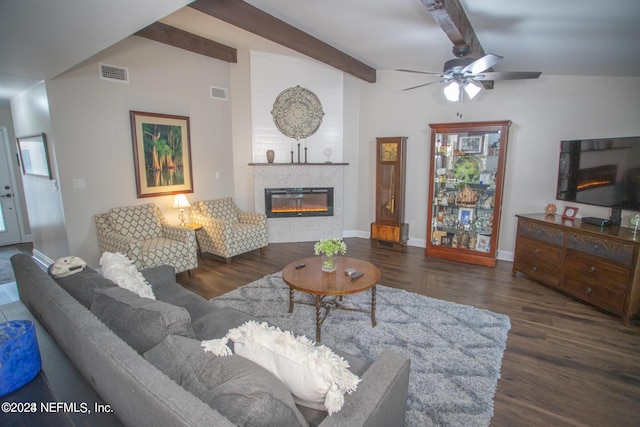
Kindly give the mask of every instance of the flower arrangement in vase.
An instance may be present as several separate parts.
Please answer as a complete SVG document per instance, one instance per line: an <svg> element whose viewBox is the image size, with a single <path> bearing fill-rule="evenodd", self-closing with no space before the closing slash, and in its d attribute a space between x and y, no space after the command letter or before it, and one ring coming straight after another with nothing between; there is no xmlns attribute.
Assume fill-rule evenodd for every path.
<svg viewBox="0 0 640 427"><path fill-rule="evenodd" d="M323 239L315 243L314 248L315 255L322 255L322 271L327 272L332 272L336 270L336 256L339 254L346 254L346 244L341 240L337 238L329 238L327 239Z"/></svg>

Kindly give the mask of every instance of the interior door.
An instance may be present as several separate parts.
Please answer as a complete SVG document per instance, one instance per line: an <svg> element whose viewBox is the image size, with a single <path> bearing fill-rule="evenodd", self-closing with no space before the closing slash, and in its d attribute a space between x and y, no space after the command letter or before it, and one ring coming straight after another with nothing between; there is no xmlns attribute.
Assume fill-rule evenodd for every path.
<svg viewBox="0 0 640 427"><path fill-rule="evenodd" d="M11 177L12 170L10 150L9 149L9 143L5 129L0 128L0 246L8 245L21 242L14 187Z"/></svg>

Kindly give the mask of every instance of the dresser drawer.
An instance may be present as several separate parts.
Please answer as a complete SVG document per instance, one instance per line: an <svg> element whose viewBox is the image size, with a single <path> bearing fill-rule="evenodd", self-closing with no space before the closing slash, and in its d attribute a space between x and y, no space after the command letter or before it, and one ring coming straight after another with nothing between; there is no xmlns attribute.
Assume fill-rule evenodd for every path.
<svg viewBox="0 0 640 427"><path fill-rule="evenodd" d="M518 222L518 226L517 235L561 246L563 242L565 232L562 229L520 219Z"/></svg>
<svg viewBox="0 0 640 427"><path fill-rule="evenodd" d="M550 285L557 286L559 281L562 258L562 249L561 247L518 235L514 260L515 269L534 279Z"/></svg>
<svg viewBox="0 0 640 427"><path fill-rule="evenodd" d="M604 258L625 265L631 265L634 253L634 245L621 243L610 239L606 239L579 233L569 232L567 238L567 248Z"/></svg>
<svg viewBox="0 0 640 427"><path fill-rule="evenodd" d="M621 314L624 307L630 273L630 270L612 262L605 261L601 258L571 249L566 249L561 289L585 301L617 314Z"/></svg>

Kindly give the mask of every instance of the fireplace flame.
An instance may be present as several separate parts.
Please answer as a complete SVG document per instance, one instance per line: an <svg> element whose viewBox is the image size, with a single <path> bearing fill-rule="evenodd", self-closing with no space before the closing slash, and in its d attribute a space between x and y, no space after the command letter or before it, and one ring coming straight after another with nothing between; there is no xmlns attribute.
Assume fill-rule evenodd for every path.
<svg viewBox="0 0 640 427"><path fill-rule="evenodd" d="M308 208L272 208L271 211L275 213L285 213L306 212L325 212L329 210L327 208L319 207L310 207Z"/></svg>

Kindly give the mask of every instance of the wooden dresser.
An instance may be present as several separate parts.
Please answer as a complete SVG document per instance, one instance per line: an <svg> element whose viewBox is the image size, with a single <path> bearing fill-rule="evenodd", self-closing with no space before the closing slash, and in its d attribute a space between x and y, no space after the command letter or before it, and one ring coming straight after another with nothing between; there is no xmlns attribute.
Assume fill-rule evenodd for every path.
<svg viewBox="0 0 640 427"><path fill-rule="evenodd" d="M631 229L619 227L600 227L582 223L579 219L573 221L565 220L559 215L531 214L517 215L518 220L515 252L512 275L519 271L533 279L558 289L579 299L621 317L624 324L629 325L631 319L640 310L640 267L639 263L640 233L634 237Z"/></svg>

